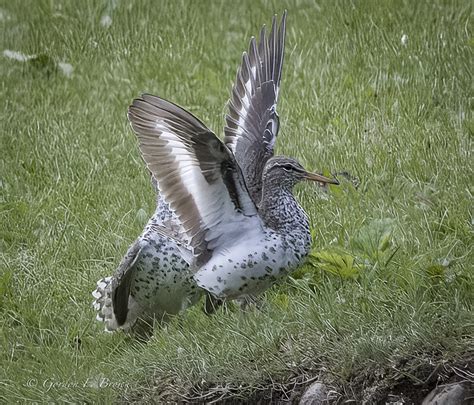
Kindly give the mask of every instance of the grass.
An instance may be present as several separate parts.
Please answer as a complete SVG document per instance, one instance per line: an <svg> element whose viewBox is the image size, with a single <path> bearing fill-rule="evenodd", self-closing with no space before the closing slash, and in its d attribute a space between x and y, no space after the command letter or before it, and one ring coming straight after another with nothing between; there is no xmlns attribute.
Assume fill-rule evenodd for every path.
<svg viewBox="0 0 474 405"><path fill-rule="evenodd" d="M319 377L339 392L335 399L381 401L401 387L415 386L412 402L438 382L448 381L452 374L472 372L473 323L472 318L473 288L472 144L474 131L472 62L473 58L472 5L469 1L344 1L315 3L301 0L283 4L276 1L208 2L30 1L0 2L1 48L37 56L26 62L0 57L2 107L0 231L1 381L0 400L6 403L32 401L74 401L99 402L192 399L204 401L219 399L297 398L306 382ZM262 24L287 7L289 13L286 56L280 105L281 127L277 152L296 157L310 170L347 171L361 181L357 190L347 181L325 199L309 185L299 186L296 194L311 217L315 237L313 258L293 278L265 293L260 308L242 312L231 306L209 318L197 306L175 320L145 345L120 334L108 335L94 319L90 293L97 279L112 272L154 208L154 194L124 113L133 98L145 91L165 97L189 109L221 135L226 103L241 53ZM57 63L69 63L75 71L65 74ZM112 18L108 28L100 23L106 14ZM382 394L370 394L375 386Z"/></svg>

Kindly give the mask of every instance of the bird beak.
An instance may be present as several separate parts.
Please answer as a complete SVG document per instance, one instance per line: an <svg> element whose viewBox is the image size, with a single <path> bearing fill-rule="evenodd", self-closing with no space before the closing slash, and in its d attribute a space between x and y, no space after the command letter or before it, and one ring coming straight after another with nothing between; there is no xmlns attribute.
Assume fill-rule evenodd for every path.
<svg viewBox="0 0 474 405"><path fill-rule="evenodd" d="M304 178L308 180L316 181L320 183L325 184L327 183L332 184L339 185L339 181L335 178L331 179L322 175L314 173L307 172L304 174Z"/></svg>

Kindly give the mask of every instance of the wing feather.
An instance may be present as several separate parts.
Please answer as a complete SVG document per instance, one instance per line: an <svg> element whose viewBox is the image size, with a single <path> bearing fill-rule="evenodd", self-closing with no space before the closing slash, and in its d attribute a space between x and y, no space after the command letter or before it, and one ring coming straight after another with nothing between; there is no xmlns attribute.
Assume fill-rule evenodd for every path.
<svg viewBox="0 0 474 405"><path fill-rule="evenodd" d="M188 112L174 104L155 96L144 94L133 102L128 111L128 117L133 130L137 135L142 156L157 183L161 195L175 214L194 252L198 266L204 264L212 255L212 250L219 246L220 239L224 237L230 224L245 223L246 219L258 215L255 206L248 193L240 169L231 152L201 121Z"/></svg>
<svg viewBox="0 0 474 405"><path fill-rule="evenodd" d="M285 32L286 28L286 12L285 12L278 27L276 16L273 17L272 26L268 37L264 26L261 30L258 43L253 36L250 41L248 51L243 53L241 65L238 70L228 107L225 130L225 143L233 153L241 169L251 197L256 205L260 203L262 182L262 174L265 163L272 156L275 142L279 128L279 120L276 108L280 85L283 61Z"/></svg>

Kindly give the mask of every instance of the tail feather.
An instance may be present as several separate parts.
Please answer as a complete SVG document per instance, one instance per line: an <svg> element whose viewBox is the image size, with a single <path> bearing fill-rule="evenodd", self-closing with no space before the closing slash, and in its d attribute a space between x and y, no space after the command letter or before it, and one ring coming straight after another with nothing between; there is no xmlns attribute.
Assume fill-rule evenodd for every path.
<svg viewBox="0 0 474 405"><path fill-rule="evenodd" d="M124 324L120 324L118 323L114 313L112 295L112 285L113 277L107 277L100 279L97 283L97 288L92 293L93 298L94 296L93 307L97 312L96 320L105 323L105 332L112 332L119 329L127 331L135 324L141 311L140 307L137 304L133 297L129 296L127 318Z"/></svg>
<svg viewBox="0 0 474 405"><path fill-rule="evenodd" d="M105 331L110 332L117 329L118 327L113 310L113 305L111 296L112 292L112 277L107 277L102 279L97 282L97 288L92 292L92 296L96 299L93 302L93 306L97 313L96 317L97 321L104 322L105 324Z"/></svg>

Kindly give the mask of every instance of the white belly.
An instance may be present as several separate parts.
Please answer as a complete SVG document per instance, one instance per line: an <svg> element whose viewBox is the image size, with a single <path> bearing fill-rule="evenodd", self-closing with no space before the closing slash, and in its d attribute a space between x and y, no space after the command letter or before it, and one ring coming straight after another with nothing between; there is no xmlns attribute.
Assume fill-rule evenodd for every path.
<svg viewBox="0 0 474 405"><path fill-rule="evenodd" d="M281 235L273 232L265 232L264 234L259 232L255 237L240 241L227 249L214 253L210 261L197 272L194 277L198 285L207 290L217 297L233 299L247 295L256 295L266 290L279 279L299 265L306 253L293 244L289 244Z"/></svg>

